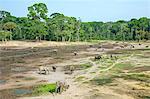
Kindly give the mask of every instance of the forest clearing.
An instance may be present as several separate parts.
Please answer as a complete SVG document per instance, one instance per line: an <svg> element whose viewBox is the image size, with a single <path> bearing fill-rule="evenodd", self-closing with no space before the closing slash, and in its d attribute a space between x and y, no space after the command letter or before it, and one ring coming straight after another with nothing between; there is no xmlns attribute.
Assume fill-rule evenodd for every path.
<svg viewBox="0 0 150 99"><path fill-rule="evenodd" d="M150 74L150 41L139 43L135 42L107 41L85 42L76 42L72 43L66 42L54 42L42 41L40 42L10 41L6 43L0 43L0 69L0 75L0 99L17 99L15 98L24 99L86 99L150 99L150 78L149 80ZM51 87L58 81L63 81L70 85L68 89L60 94L53 93L49 92ZM45 66L50 69L50 73L48 74L43 73L39 74L38 68L41 66ZM72 74L67 73L70 66L74 66L75 69ZM57 66L56 72L53 72L51 68L53 66ZM101 59L95 59L95 55L101 55ZM75 51L78 55L73 55ZM35 91L35 89L38 90L40 91ZM53 51L58 50L55 52Z"/></svg>
<svg viewBox="0 0 150 99"><path fill-rule="evenodd" d="M0 0L0 99L150 99L150 0Z"/></svg>

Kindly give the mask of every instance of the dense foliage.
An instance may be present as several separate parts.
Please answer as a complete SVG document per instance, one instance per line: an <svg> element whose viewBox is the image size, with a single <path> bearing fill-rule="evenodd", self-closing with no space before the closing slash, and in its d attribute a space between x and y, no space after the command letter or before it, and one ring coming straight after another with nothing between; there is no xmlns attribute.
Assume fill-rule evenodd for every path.
<svg viewBox="0 0 150 99"><path fill-rule="evenodd" d="M69 17L59 13L54 13L49 16L47 15L48 11L47 7L46 5L42 3L38 3L28 7L28 13L27 17L18 17L12 16L9 12L5 11L0 11L0 40L4 41L11 40L42 40L63 41L83 41L107 39L112 40L141 40L149 40L150 38L150 18L143 17L139 19L132 19L129 21L120 20L116 22L105 22L107 23L101 22L82 22L74 17Z"/></svg>

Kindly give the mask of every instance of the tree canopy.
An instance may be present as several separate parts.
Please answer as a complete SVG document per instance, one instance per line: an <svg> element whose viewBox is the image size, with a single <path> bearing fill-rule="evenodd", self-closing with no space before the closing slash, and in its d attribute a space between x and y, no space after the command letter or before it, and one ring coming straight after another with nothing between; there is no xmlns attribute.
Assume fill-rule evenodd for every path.
<svg viewBox="0 0 150 99"><path fill-rule="evenodd" d="M37 3L30 6L28 8L28 12L27 17L18 17L12 16L10 12L4 11L0 11L0 40L4 41L11 40L43 40L64 41L78 41L99 40L124 40L122 41L129 40L150 40L150 18L144 17L137 19L134 18L129 21L121 20L119 20L115 22L82 22L81 19L78 19L74 17L65 16L64 14L60 13L52 13L49 17L48 14L48 10L46 4L42 3Z"/></svg>

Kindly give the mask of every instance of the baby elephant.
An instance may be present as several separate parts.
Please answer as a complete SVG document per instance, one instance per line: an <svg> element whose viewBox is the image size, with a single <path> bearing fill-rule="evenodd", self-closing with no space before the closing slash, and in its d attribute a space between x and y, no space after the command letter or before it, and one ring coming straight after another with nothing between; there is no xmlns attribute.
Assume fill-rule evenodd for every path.
<svg viewBox="0 0 150 99"><path fill-rule="evenodd" d="M49 74L50 72L48 67L44 66L40 66L39 69L39 74L43 74L42 73L44 70L44 74Z"/></svg>
<svg viewBox="0 0 150 99"><path fill-rule="evenodd" d="M74 56L78 55L78 53L76 52L74 52Z"/></svg>
<svg viewBox="0 0 150 99"><path fill-rule="evenodd" d="M62 82L61 87L62 87L62 91L66 91L69 87L69 85L64 82Z"/></svg>
<svg viewBox="0 0 150 99"><path fill-rule="evenodd" d="M147 48L150 46L145 46Z"/></svg>
<svg viewBox="0 0 150 99"><path fill-rule="evenodd" d="M53 66L52 67L53 72L56 72L56 68L57 67Z"/></svg>

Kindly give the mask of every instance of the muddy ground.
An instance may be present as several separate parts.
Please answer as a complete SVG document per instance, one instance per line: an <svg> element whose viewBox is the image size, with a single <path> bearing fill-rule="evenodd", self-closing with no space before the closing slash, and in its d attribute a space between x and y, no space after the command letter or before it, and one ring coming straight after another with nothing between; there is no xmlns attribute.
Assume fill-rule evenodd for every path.
<svg viewBox="0 0 150 99"><path fill-rule="evenodd" d="M79 99L150 99L150 79L149 81L150 73L150 42L143 42L139 46L139 43L133 42L127 42L103 41L104 42L90 43L81 43L75 44L65 43L57 44L59 43L43 42L9 42L5 44L0 43L0 99L14 99L18 98L25 99L61 99ZM32 96L31 93L33 86L40 84L47 83L54 83L57 81L64 81L70 85L69 89L61 94L53 95L50 93L45 95L37 96ZM38 67L45 66L51 69L51 66L56 66L57 68L56 72L51 72L47 75L43 74L39 74ZM69 66L73 66L76 68L73 74L67 74ZM102 55L102 59L96 60L93 58L98 54ZM79 54L74 56L73 52L77 52ZM91 66L87 68L82 68L87 65ZM111 55L113 56L111 59Z"/></svg>

